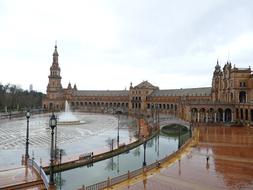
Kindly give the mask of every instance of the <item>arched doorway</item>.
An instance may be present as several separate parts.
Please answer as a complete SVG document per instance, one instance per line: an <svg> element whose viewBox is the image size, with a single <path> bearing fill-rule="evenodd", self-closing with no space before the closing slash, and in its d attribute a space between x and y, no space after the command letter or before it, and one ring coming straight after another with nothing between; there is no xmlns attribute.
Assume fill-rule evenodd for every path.
<svg viewBox="0 0 253 190"><path fill-rule="evenodd" d="M207 117L206 119L206 113L205 108L201 108L200 111L200 119L199 117L200 122L206 122Z"/></svg>
<svg viewBox="0 0 253 190"><path fill-rule="evenodd" d="M225 108L225 122L231 122L232 118L232 114L231 109L227 108L226 110Z"/></svg>
<svg viewBox="0 0 253 190"><path fill-rule="evenodd" d="M49 109L52 110L53 108L53 103L50 103L49 105Z"/></svg>
<svg viewBox="0 0 253 190"><path fill-rule="evenodd" d="M219 108L217 112L217 122L223 122L223 109Z"/></svg>
<svg viewBox="0 0 253 190"><path fill-rule="evenodd" d="M210 122L214 122L214 109L212 108L211 107L208 111L208 121Z"/></svg>
<svg viewBox="0 0 253 190"><path fill-rule="evenodd" d="M197 115L198 111L197 108L192 108L191 111L191 121L193 122L197 122L198 120L198 113Z"/></svg>

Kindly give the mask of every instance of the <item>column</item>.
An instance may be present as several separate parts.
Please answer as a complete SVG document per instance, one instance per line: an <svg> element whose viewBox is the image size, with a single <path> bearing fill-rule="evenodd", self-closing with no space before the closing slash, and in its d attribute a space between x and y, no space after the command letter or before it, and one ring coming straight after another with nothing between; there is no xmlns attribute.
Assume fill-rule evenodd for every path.
<svg viewBox="0 0 253 190"><path fill-rule="evenodd" d="M217 120L217 113L215 111L214 116L214 121L216 124Z"/></svg>
<svg viewBox="0 0 253 190"><path fill-rule="evenodd" d="M225 122L225 112L223 110L223 122Z"/></svg>
<svg viewBox="0 0 253 190"><path fill-rule="evenodd" d="M206 123L208 123L208 113L206 113Z"/></svg>
<svg viewBox="0 0 253 190"><path fill-rule="evenodd" d="M231 115L231 122L233 122L234 118L234 112L232 110Z"/></svg>
<svg viewBox="0 0 253 190"><path fill-rule="evenodd" d="M197 122L199 122L200 116L199 110L197 113Z"/></svg>
<svg viewBox="0 0 253 190"><path fill-rule="evenodd" d="M248 109L248 120L250 123L251 119L251 111L252 110Z"/></svg>

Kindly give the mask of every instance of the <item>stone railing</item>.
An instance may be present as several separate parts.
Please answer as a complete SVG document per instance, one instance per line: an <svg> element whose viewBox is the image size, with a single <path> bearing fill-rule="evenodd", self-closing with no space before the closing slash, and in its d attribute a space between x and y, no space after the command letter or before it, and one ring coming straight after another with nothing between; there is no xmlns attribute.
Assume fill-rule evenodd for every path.
<svg viewBox="0 0 253 190"><path fill-rule="evenodd" d="M111 179L108 176L107 180L85 187L84 185L78 190L98 190L102 189L109 188L112 186L117 184L135 177L140 175L146 172L156 168L160 168L160 165L174 158L186 148L190 143L192 139L193 138L191 138L187 140L183 142L185 142L181 147L181 148L169 155L158 161L152 163L152 164L145 166L147 167L137 169L133 171L129 171L126 173L122 175L115 177Z"/></svg>
<svg viewBox="0 0 253 190"><path fill-rule="evenodd" d="M35 169L42 179L44 184L47 190L48 188L49 190L49 181L46 174L45 173L42 167L38 165L38 163L33 159L29 159L28 161L28 165L32 167L34 169Z"/></svg>

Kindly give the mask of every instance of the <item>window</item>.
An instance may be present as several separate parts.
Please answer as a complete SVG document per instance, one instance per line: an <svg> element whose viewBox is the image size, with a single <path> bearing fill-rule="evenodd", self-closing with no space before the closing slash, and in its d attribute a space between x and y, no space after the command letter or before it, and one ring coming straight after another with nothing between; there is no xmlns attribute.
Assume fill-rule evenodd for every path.
<svg viewBox="0 0 253 190"><path fill-rule="evenodd" d="M246 87L246 82L240 82L239 85L241 87Z"/></svg>
<svg viewBox="0 0 253 190"><path fill-rule="evenodd" d="M239 96L239 102L241 103L245 103L246 101L246 92L244 91L240 91Z"/></svg>

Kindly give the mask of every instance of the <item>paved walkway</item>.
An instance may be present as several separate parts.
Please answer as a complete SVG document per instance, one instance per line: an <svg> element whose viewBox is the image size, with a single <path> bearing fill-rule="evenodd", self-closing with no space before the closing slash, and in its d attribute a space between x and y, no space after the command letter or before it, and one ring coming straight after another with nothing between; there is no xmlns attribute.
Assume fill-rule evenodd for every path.
<svg viewBox="0 0 253 190"><path fill-rule="evenodd" d="M35 184L35 186L36 187L32 187L29 189L45 189L42 181L41 180L40 176L33 170L29 167L17 167L19 168L14 168L0 171L0 189L5 189L4 187L9 187L9 188L6 189L15 189L13 186L18 185L22 185L28 183L31 185ZM42 182L42 185L36 185L37 184L41 184L41 182ZM13 187L11 188L10 188L11 185ZM39 180L40 182L38 182ZM37 182L39 183L36 183Z"/></svg>
<svg viewBox="0 0 253 190"><path fill-rule="evenodd" d="M154 190L152 189L161 190L202 190L245 189L253 189L253 128L208 127L202 127L199 131L199 142L197 146L188 148L184 154L176 161L171 164L169 163L165 164L162 169L156 171L155 173L144 175L138 178L133 179L113 187L112 189L135 190ZM207 156L209 156L209 159L207 163Z"/></svg>

